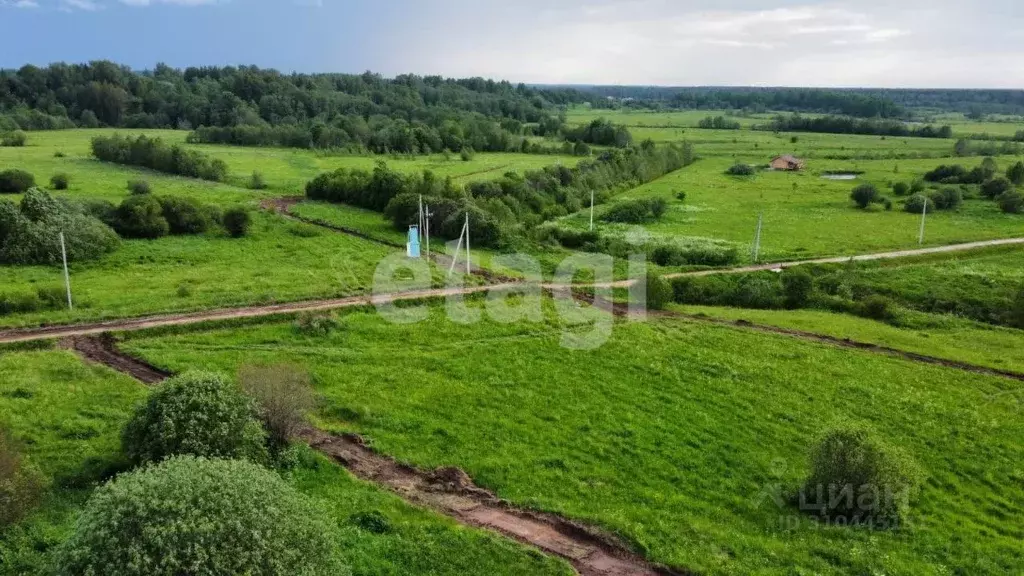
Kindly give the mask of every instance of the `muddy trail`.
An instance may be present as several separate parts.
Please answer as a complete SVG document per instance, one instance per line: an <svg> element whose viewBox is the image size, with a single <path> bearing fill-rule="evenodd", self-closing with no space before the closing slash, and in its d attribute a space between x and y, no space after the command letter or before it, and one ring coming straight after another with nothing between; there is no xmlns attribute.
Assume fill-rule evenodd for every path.
<svg viewBox="0 0 1024 576"><path fill-rule="evenodd" d="M119 351L112 336L107 333L99 336L76 336L63 339L59 342L59 347L75 351L86 360L90 362L104 365L131 376L144 383L150 385L159 383L171 376L171 374L133 357Z"/></svg>
<svg viewBox="0 0 1024 576"><path fill-rule="evenodd" d="M298 215L291 211L291 207L304 200L304 197L285 197L283 198L268 199L261 202L261 208L274 212L286 218L362 239L395 249L406 250L405 245L371 236L357 230L316 219L309 218ZM471 273L492 282L514 282L516 279L499 274L471 263L470 268ZM436 265L446 270L452 265L452 258L446 254L432 251L430 258Z"/></svg>
<svg viewBox="0 0 1024 576"><path fill-rule="evenodd" d="M306 426L296 437L344 467L356 477L397 494L409 503L442 513L465 525L494 532L568 561L581 576L680 576L684 574L645 561L612 536L556 515L518 509L486 490L476 486L465 472L455 467L447 467L426 471L402 464L369 448L361 436L351 434L336 435ZM171 375L141 360L119 351L113 338L108 333L97 336L74 337L61 341L62 346L75 351L88 361L102 364L133 377L148 385L158 384Z"/></svg>

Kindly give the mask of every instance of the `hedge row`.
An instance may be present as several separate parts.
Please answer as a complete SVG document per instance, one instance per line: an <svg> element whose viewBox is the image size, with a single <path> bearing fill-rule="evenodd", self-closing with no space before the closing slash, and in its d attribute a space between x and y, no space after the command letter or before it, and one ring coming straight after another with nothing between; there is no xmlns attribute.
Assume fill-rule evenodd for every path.
<svg viewBox="0 0 1024 576"><path fill-rule="evenodd" d="M184 148L178 145L169 145L159 138L150 138L144 135L133 138L115 134L109 137L101 136L94 137L91 143L93 155L99 160L127 165L140 166L166 173L214 181L224 181L227 175L227 165L223 160L213 159L202 153Z"/></svg>

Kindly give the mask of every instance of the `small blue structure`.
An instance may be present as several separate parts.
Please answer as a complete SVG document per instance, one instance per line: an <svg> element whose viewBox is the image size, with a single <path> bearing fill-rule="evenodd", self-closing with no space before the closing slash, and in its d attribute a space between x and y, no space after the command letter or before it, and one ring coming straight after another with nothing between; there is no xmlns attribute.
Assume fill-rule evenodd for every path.
<svg viewBox="0 0 1024 576"><path fill-rule="evenodd" d="M420 258L420 250L419 229L417 225L409 226L407 246L407 256L411 258Z"/></svg>

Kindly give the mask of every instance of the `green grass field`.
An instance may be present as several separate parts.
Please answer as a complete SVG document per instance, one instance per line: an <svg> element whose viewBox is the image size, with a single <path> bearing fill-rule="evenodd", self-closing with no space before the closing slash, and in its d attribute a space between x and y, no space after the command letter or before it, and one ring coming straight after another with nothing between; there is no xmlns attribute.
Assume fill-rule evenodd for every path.
<svg viewBox="0 0 1024 576"><path fill-rule="evenodd" d="M90 141L93 136L117 133L129 135L144 134L161 138L170 143L183 144L188 132L172 130L142 130L80 129L29 133L27 146L18 148L0 147L0 168L17 167L34 173L38 185L46 187L53 173L66 172L72 179L68 195L73 197L104 198L115 201L127 195L125 184L128 179L143 177L150 180L156 193L192 195L214 203L232 203L264 197L304 194L304 183L321 173L343 167L371 170L378 160L383 160L396 170L418 172L428 169L443 177L448 176L461 181L495 178L510 170L524 171L559 163L574 166L580 158L570 156L503 153L479 153L466 163L456 154L447 159L440 155L412 157L334 155L318 151L286 148L258 148L212 145L185 145L223 160L229 165L229 180L227 185L165 175L147 170L100 163L91 157ZM265 191L249 191L245 187L253 171L260 171L269 187ZM54 157L57 152L65 154L62 158Z"/></svg>
<svg viewBox="0 0 1024 576"><path fill-rule="evenodd" d="M73 299L77 304L73 311L38 312L0 316L0 326L22 326L43 323L59 323L295 300L345 296L369 292L375 268L383 258L397 251L378 244L267 214L256 214L252 233L243 239L232 239L220 232L202 236L166 237L155 240L125 240L119 250L96 261L70 265ZM62 288L63 279L60 267L32 266L1 266L0 271L0 291L7 293L29 293L41 287Z"/></svg>
<svg viewBox="0 0 1024 576"><path fill-rule="evenodd" d="M744 113L736 115L732 112L724 110L688 110L668 111L592 109L588 107L575 107L567 111L567 121L571 124L584 124L600 117L633 128L660 128L664 129L697 128L699 121L709 116L726 116L728 120L738 122L743 129L748 129L754 125L768 123L780 112ZM1019 118L999 117L985 121L977 121L966 119L963 114L937 114L929 119L929 123L938 126L949 124L952 128L956 137L962 137L986 135L996 137L1011 137L1024 128L1024 124ZM820 114L800 113L805 117L821 116Z"/></svg>
<svg viewBox="0 0 1024 576"><path fill-rule="evenodd" d="M147 336L133 333L123 347L165 368L205 367L232 373L242 364L286 361L308 366L325 401L318 421L327 427L367 434L376 449L422 467L459 465L479 483L517 504L561 513L602 526L624 537L649 558L703 574L1006 574L1024 570L1019 519L1024 507L1020 490L1023 424L1019 416L1018 383L763 334L666 318L616 324L610 342L594 351L561 349L558 322L452 324L436 311L427 322L391 325L370 311L344 314L342 330L322 339L299 336L288 323ZM909 451L925 470L928 478L907 526L897 531L823 526L788 507L780 508L760 497L773 486L793 488L807 471L807 455L815 437L841 418L866 422L885 438Z"/></svg>
<svg viewBox="0 0 1024 576"><path fill-rule="evenodd" d="M937 165L935 160L866 161L811 161L806 172L762 172L752 177L735 177L724 174L734 160L723 158L704 158L691 166L617 196L614 201L653 197L665 199L670 204L666 214L660 221L643 226L650 234L667 239L706 238L726 240L742 246L741 254L748 260L759 214L763 213L761 260L766 261L804 258L829 255L849 255L918 247L920 216L903 212L896 196L893 211L856 209L849 197L851 190L860 183L869 182L878 186L883 194L890 194L889 182L908 182ZM928 215L924 245L929 246L1019 236L1024 232L1024 216L1003 214L993 202L981 199L966 200L959 211L939 212ZM822 178L821 171L857 170L865 172L855 181L835 181ZM566 226L581 229L587 226L589 212L585 210L560 221ZM629 226L600 224L598 229L613 234L625 233ZM964 159L968 165L976 165L981 159ZM686 192L685 202L676 198L677 192Z"/></svg>
<svg viewBox="0 0 1024 576"><path fill-rule="evenodd" d="M992 368L1024 373L1024 331L997 327L951 318L937 319L926 329L897 327L878 321L842 314L818 310L758 310L708 306L685 306L675 305L673 310L727 320L743 320L758 324L808 332L893 348L899 350Z"/></svg>
<svg viewBox="0 0 1024 576"><path fill-rule="evenodd" d="M120 430L135 404L143 400L147 391L140 383L102 367L85 365L69 351L0 352L0 371L6 376L0 383L0 418L26 447L27 457L41 469L53 484L41 507L21 523L0 532L0 574L14 576L51 574L46 564L53 549L70 531L78 511L87 499L103 462L117 462ZM565 564L496 536L458 526L454 521L406 504L399 497L356 480L345 471L319 457L310 465L290 471L286 477L299 489L311 497L328 520L339 527L341 550L354 575L510 575L531 574L568 576L573 571ZM388 520L390 530L379 534L361 528L353 518L367 512L380 512Z"/></svg>

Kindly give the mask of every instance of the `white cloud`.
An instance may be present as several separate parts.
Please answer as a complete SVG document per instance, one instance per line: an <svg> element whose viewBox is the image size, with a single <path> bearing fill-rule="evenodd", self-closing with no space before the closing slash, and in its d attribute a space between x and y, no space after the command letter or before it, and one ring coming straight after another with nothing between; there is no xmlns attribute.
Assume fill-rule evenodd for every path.
<svg viewBox="0 0 1024 576"><path fill-rule="evenodd" d="M541 83L704 85L892 86L994 86L1019 87L1024 84L1024 69L1013 65L997 68L988 63L1024 59L1020 31L1024 26L1024 3L1007 0L977 0L969 5L947 0L857 0L586 0L522 0L510 6L460 0L440 0L417 14L416 24L401 32L400 48L391 57L390 74L412 70L456 76L478 75Z"/></svg>
<svg viewBox="0 0 1024 576"><path fill-rule="evenodd" d="M91 0L60 0L60 9L67 11L75 10L94 11L101 9L102 6Z"/></svg>

